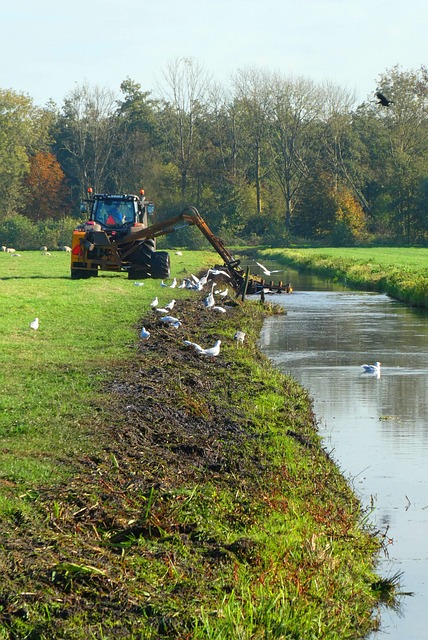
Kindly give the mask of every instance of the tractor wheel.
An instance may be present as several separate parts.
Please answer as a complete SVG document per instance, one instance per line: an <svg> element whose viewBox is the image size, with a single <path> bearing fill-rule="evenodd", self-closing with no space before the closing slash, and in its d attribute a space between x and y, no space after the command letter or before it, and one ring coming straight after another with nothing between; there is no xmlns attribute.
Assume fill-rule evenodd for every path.
<svg viewBox="0 0 428 640"><path fill-rule="evenodd" d="M154 250L153 241L149 240L141 243L137 248L128 258L131 263L137 267L142 267L150 271L151 261Z"/></svg>
<svg viewBox="0 0 428 640"><path fill-rule="evenodd" d="M156 252L153 252L151 262L151 277L158 279L165 279L170 277L170 257L168 252L164 251L160 251Z"/></svg>

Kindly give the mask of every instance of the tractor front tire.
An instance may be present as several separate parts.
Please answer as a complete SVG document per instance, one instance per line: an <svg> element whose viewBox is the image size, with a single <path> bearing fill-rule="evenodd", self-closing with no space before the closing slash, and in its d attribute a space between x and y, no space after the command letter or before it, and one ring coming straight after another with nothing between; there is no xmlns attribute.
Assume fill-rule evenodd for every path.
<svg viewBox="0 0 428 640"><path fill-rule="evenodd" d="M168 252L164 251L156 251L158 252L153 252L151 260L151 277L157 279L166 279L170 277L170 257Z"/></svg>
<svg viewBox="0 0 428 640"><path fill-rule="evenodd" d="M71 278L74 279L87 279L91 277L97 277L98 275L98 270L81 269L75 268L71 268Z"/></svg>

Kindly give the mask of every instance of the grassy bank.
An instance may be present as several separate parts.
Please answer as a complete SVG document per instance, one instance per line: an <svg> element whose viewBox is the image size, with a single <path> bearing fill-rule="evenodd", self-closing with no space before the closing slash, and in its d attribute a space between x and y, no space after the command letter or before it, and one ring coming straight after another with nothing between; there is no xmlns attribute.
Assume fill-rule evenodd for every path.
<svg viewBox="0 0 428 640"><path fill-rule="evenodd" d="M311 249L271 249L262 251L261 255L294 267L300 270L305 269L326 278L346 283L355 288L380 291L385 293L412 306L428 308L428 249L422 248L385 248L333 248Z"/></svg>
<svg viewBox="0 0 428 640"><path fill-rule="evenodd" d="M70 281L67 256L24 253L21 259L0 254L2 281L1 355L4 390L0 429L0 510L0 638L128 638L210 638L214 639L293 638L362 638L373 624L370 614L378 598L372 564L379 542L365 531L358 501L320 444L309 397L294 380L277 372L256 347L264 316L276 310L249 302L241 305L229 297L225 315L206 311L198 293L160 288L158 281L148 281L140 288L119 275L107 275L88 281ZM197 252L173 257L173 272L179 278L217 260L214 254ZM148 304L156 294L161 305L176 297L174 313L183 323L178 329L163 327ZM183 343L184 338L206 345L223 340L219 357L206 361ZM243 347L238 347L232 337L238 328L247 332ZM147 343L138 339L142 323L152 333ZM37 314L41 328L33 333L27 325Z"/></svg>

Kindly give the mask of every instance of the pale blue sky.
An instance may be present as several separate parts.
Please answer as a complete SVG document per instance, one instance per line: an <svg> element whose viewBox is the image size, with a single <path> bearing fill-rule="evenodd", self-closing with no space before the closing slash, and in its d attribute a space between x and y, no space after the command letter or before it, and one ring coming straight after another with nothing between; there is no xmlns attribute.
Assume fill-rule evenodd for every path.
<svg viewBox="0 0 428 640"><path fill-rule="evenodd" d="M43 105L51 98L60 105L68 92L83 82L119 91L120 84L127 76L141 84L143 90L153 90L168 62L180 57L192 57L220 83L226 86L233 72L250 67L282 72L286 75L304 76L318 82L328 80L356 92L357 101L365 100L376 89L376 80L381 73L397 64L404 70L418 69L421 64L428 64L427 26L428 22L428 0L128 0L19 0L2 0L0 11L0 88L28 93L38 105Z"/></svg>

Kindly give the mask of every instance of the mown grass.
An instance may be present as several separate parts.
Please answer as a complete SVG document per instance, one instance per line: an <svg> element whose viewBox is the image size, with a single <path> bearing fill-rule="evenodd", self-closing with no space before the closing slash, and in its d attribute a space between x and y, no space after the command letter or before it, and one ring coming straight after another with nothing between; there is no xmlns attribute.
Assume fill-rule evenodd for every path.
<svg viewBox="0 0 428 640"><path fill-rule="evenodd" d="M265 257L287 264L301 270L308 270L323 277L336 280L356 288L381 291L412 306L428 308L428 249L422 248L382 248L344 248L266 249L261 252Z"/></svg>
<svg viewBox="0 0 428 640"><path fill-rule="evenodd" d="M221 358L206 366L190 355L177 361L181 347L167 354L136 351L138 331L155 293L162 303L188 294L161 288L156 280L137 288L122 275L103 275L87 282L68 279L68 256L24 253L20 259L0 254L2 318L0 339L4 390L0 428L0 505L5 547L4 574L14 576L0 590L0 639L23 638L126 639L185 638L221 640L361 638L374 624L370 614L377 601L373 563L380 542L365 530L359 503L335 465L323 450L315 430L310 399L297 382L275 370L259 352L256 343L266 310L251 302L235 309L233 317L212 316L212 325L194 326L192 338L203 343L207 330L223 339ZM99 426L104 421L120 419L98 411L108 384L141 366L146 373L160 358L167 389L161 401L213 427L223 415L232 435L215 442L224 471L208 473L192 459L190 472L171 474L163 459L132 457L129 470ZM182 257L172 255L174 275L188 274L217 261L216 254L204 252L187 253ZM91 483L76 484L74 463L85 455L90 456ZM248 334L243 348L237 348L232 337L238 326ZM52 500L40 497L49 486L59 486ZM162 451L169 456L175 433L170 433ZM155 400L155 389L142 402L141 412ZM41 329L32 333L28 323L38 315ZM30 558L16 554L20 545ZM140 440L136 449L145 450Z"/></svg>

